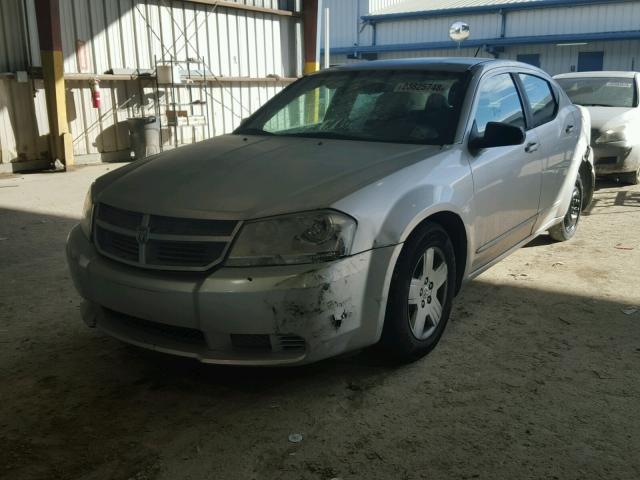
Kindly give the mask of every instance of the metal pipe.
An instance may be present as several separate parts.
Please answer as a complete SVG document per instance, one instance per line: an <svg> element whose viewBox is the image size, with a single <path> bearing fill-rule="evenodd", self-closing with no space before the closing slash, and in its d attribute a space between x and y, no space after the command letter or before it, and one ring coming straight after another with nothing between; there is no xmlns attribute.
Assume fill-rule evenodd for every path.
<svg viewBox="0 0 640 480"><path fill-rule="evenodd" d="M325 7L324 42L324 68L326 69L330 68L330 9Z"/></svg>

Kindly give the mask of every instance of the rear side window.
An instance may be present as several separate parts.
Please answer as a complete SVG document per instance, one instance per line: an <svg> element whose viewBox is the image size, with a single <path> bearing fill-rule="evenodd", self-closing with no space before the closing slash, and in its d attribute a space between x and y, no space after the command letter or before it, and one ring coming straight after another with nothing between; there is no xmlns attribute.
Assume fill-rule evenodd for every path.
<svg viewBox="0 0 640 480"><path fill-rule="evenodd" d="M484 81L480 88L478 95L478 105L475 118L476 127L479 134L483 134L488 122L500 122L523 128L525 127L524 115L518 92L512 79L510 74L499 74Z"/></svg>
<svg viewBox="0 0 640 480"><path fill-rule="evenodd" d="M533 118L533 127L537 127L554 119L557 111L557 102L550 85L547 81L539 77L521 73L519 76L522 82Z"/></svg>

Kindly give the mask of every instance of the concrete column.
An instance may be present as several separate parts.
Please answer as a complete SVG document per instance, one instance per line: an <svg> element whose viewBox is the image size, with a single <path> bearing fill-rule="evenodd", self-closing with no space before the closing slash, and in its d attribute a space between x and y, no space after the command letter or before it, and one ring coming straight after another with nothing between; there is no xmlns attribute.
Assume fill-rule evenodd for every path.
<svg viewBox="0 0 640 480"><path fill-rule="evenodd" d="M59 0L35 0L38 31L41 54L42 68L50 133L50 150L53 158L58 159L67 167L74 164L72 136L69 131L66 110L66 96L64 79L63 58L60 24Z"/></svg>

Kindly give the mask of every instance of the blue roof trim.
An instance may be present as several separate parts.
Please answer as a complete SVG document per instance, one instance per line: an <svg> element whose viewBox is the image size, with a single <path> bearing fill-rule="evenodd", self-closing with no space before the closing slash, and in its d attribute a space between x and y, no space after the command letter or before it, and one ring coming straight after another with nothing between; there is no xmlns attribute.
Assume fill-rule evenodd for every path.
<svg viewBox="0 0 640 480"><path fill-rule="evenodd" d="M606 32L590 33L515 37L479 39L470 39L463 42L463 47L494 46L510 46L532 44L566 43L579 42L625 40L640 39L640 30L637 31ZM331 48L331 54L345 54L393 52L444 49L453 49L458 47L457 43L450 41L443 41L439 42L430 42L365 46L343 47Z"/></svg>
<svg viewBox="0 0 640 480"><path fill-rule="evenodd" d="M616 3L626 3L633 0L539 0L529 2L498 4L468 7L462 7L433 10L429 10L375 15L375 14L362 16L361 19L368 23L379 23L388 21L445 16L463 14L478 14L534 9L553 7L561 7L587 5L594 5Z"/></svg>

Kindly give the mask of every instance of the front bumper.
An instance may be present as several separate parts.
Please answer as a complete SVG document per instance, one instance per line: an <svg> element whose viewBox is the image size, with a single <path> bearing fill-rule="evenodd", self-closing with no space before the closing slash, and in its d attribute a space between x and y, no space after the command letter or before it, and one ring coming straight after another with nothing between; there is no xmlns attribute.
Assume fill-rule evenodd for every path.
<svg viewBox="0 0 640 480"><path fill-rule="evenodd" d="M320 265L303 265L280 267L224 268L203 274L150 271L117 263L98 254L78 226L71 231L67 244L67 257L74 285L85 301L82 311L85 322L129 343L163 352L194 358L206 363L246 365L276 365L308 363L373 344L380 337L391 270L401 246L397 245L364 252L342 260Z"/></svg>
<svg viewBox="0 0 640 480"><path fill-rule="evenodd" d="M605 144L593 144L592 146L594 153L594 161L596 174L602 175L620 173L633 172L640 168L640 147L637 146L631 147L627 145Z"/></svg>

